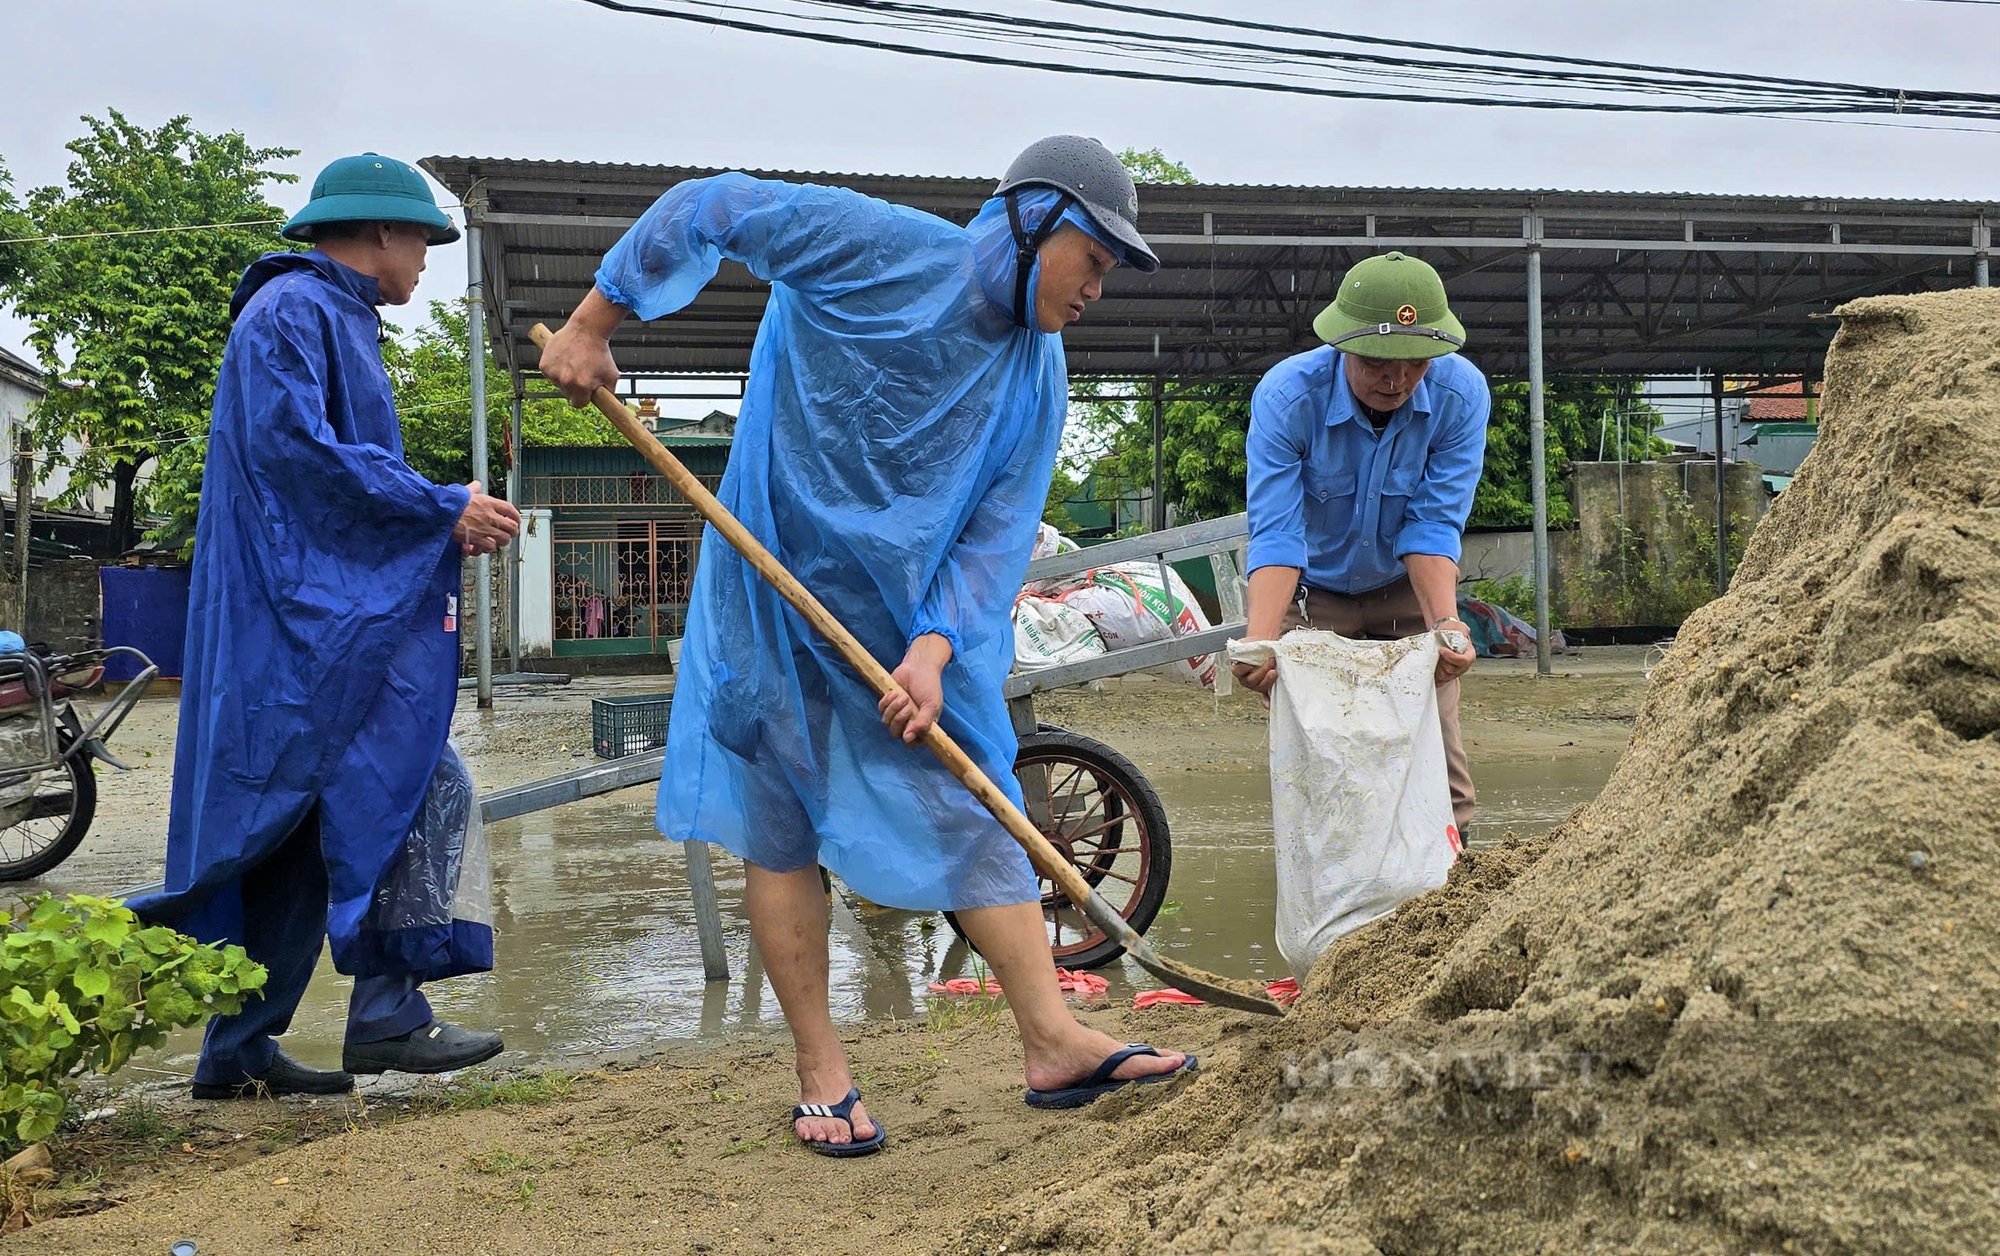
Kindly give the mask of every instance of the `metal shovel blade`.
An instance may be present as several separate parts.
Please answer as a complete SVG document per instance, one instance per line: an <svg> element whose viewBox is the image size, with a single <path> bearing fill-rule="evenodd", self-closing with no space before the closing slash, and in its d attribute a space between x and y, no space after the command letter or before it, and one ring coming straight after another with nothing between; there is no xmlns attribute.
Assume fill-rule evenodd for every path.
<svg viewBox="0 0 2000 1256"><path fill-rule="evenodd" d="M1258 983L1232 981L1163 957L1123 919L1103 896L1093 891L1083 906L1087 918L1125 949L1126 953L1144 969L1175 987L1215 1005L1244 1011L1280 1016L1286 1012Z"/></svg>

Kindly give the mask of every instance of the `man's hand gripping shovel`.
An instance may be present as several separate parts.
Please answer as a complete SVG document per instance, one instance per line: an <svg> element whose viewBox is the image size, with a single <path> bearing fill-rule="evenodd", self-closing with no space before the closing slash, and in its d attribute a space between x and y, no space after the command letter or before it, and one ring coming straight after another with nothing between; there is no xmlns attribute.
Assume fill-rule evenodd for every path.
<svg viewBox="0 0 2000 1256"><path fill-rule="evenodd" d="M1215 1005L1281 1016L1284 1010L1255 982L1229 980L1163 957L1141 937L1055 848L938 724L931 726L922 741L1025 850L1039 873L1050 878L1078 908L1147 971ZM599 387L592 402L646 459L761 576L831 644L880 696L900 689L890 674L798 580L655 438L609 390ZM539 323L530 332L536 346L546 346L552 333Z"/></svg>

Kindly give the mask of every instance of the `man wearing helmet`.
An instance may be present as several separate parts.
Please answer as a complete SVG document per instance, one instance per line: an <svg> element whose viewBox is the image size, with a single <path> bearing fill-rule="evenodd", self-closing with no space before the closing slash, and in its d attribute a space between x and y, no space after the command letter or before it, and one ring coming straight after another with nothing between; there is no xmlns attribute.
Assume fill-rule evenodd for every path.
<svg viewBox="0 0 2000 1256"><path fill-rule="evenodd" d="M822 1155L859 1155L881 1147L884 1130L863 1109L828 1008L828 906L816 868L823 865L872 902L915 910L953 909L1005 988L1022 1037L1031 1105L1062 1108L1194 1066L1191 1056L1124 1046L1075 1022L1058 989L1034 875L1022 851L938 762L910 748L938 720L990 777L1014 794L1015 737L1001 691L1013 657L1011 616L1044 503L1069 398L1060 331L1082 316L1112 266L1158 267L1137 226L1137 189L1115 156L1095 141L1059 135L1029 147L968 227L847 191L723 174L670 188L605 258L591 290L541 356L540 370L578 406L619 378L607 341L627 313L654 320L686 307L728 256L772 284L719 497L877 657L890 662L903 692L880 699L711 531L696 577L677 682L656 822L667 837L714 841L745 859L751 930L794 1037L803 1102L793 1112L796 1136Z"/></svg>
<svg viewBox="0 0 2000 1256"><path fill-rule="evenodd" d="M1461 538L1482 468L1490 397L1482 372L1456 352L1466 341L1436 271L1423 261L1394 252L1359 262L1344 278L1335 301L1313 323L1325 346L1285 360L1267 374L1254 393L1248 442L1249 584L1247 637L1258 641L1302 625L1354 637L1398 638L1431 629L1469 630L1455 615ZM1437 695L1457 835L1462 842L1471 822L1475 795L1459 730L1459 678L1474 662L1470 647L1440 652ZM1276 663L1234 668L1243 683L1267 696L1276 679Z"/></svg>
<svg viewBox="0 0 2000 1256"><path fill-rule="evenodd" d="M420 174L403 162L368 152L329 164L282 234L313 249L264 255L247 269L231 301L233 324L216 389L196 536L163 894L133 901L134 910L208 941L238 943L270 971L260 999L210 1023L194 1078L195 1098L347 1091L356 1072L444 1072L482 1061L502 1049L499 1034L469 1031L433 1017L419 983L491 967L491 920L461 913L458 886L475 854L465 851L472 785L446 741L458 685L457 608L461 554L490 553L515 536L519 512L479 486L436 486L405 463L390 381L381 362L379 306L410 301L430 246L459 238ZM328 940L337 970L355 976L341 1071L308 1068L277 1048Z"/></svg>

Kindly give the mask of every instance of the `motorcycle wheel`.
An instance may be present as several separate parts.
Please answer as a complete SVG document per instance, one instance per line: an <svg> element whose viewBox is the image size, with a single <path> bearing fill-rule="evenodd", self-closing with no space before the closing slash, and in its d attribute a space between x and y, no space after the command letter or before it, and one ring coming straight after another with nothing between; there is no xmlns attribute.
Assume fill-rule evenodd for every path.
<svg viewBox="0 0 2000 1256"><path fill-rule="evenodd" d="M38 774L32 781L32 791L28 798L8 809L11 813L27 808L21 817L0 830L0 883L40 877L67 859L81 843L93 820L97 798L95 778L88 753L78 753L54 769ZM59 749L67 753L74 740L64 729L59 732ZM10 787L17 791L23 782Z"/></svg>

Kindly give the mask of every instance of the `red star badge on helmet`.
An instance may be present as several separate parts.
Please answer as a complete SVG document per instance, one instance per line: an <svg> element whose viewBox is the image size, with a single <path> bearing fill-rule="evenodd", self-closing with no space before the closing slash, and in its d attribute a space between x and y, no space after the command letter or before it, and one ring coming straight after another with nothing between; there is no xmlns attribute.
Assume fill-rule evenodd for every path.
<svg viewBox="0 0 2000 1256"><path fill-rule="evenodd" d="M1396 311L1396 320L1399 325L1407 327L1415 324L1418 317L1418 312L1413 306L1405 304Z"/></svg>

